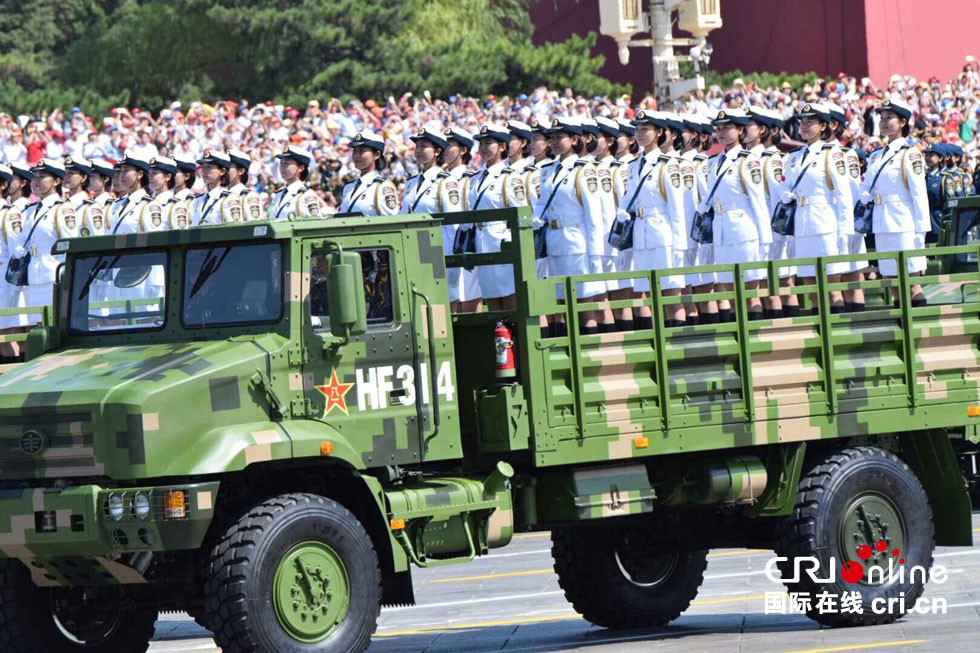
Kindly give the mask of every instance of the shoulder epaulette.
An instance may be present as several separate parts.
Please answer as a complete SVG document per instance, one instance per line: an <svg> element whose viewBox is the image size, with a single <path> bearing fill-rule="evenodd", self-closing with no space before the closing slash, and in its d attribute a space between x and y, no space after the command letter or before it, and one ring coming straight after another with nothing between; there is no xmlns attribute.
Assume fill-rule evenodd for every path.
<svg viewBox="0 0 980 653"><path fill-rule="evenodd" d="M590 163L591 163L591 161L584 159L579 159L574 162L573 167L579 167L584 166Z"/></svg>
<svg viewBox="0 0 980 653"><path fill-rule="evenodd" d="M40 201L37 201L30 203L24 208L27 209L37 204L40 204Z"/></svg>
<svg viewBox="0 0 980 653"><path fill-rule="evenodd" d="M609 163L610 168L611 167L618 167L622 165L624 163L620 160L615 159Z"/></svg>
<svg viewBox="0 0 980 653"><path fill-rule="evenodd" d="M775 152L764 150L761 155L763 157L768 157L772 156L776 153Z"/></svg>
<svg viewBox="0 0 980 653"><path fill-rule="evenodd" d="M737 158L741 158L748 157L751 153L747 150L742 149L737 155Z"/></svg>
<svg viewBox="0 0 980 653"><path fill-rule="evenodd" d="M437 178L445 178L450 176L450 172L443 170L437 174Z"/></svg>
<svg viewBox="0 0 980 653"><path fill-rule="evenodd" d="M708 159L708 158L705 154L701 153L696 153L693 158L697 161L704 161Z"/></svg>
<svg viewBox="0 0 980 653"><path fill-rule="evenodd" d="M511 174L516 172L514 169L508 166L505 166L501 171L502 174Z"/></svg>
<svg viewBox="0 0 980 653"><path fill-rule="evenodd" d="M478 174L480 174L479 173L471 171L464 171L463 176L467 178L471 178Z"/></svg>
<svg viewBox="0 0 980 653"><path fill-rule="evenodd" d="M541 165L542 170L555 164L557 160L551 160Z"/></svg>

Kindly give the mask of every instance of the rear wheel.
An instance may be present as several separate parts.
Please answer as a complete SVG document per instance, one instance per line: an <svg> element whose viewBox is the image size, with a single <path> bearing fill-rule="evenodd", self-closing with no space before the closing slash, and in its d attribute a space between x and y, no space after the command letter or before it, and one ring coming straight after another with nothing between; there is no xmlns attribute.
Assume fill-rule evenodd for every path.
<svg viewBox="0 0 980 653"><path fill-rule="evenodd" d="M585 619L597 625L613 629L661 626L677 618L695 598L706 568L706 551L684 552L666 552L656 546L653 532L637 527L604 528L555 529L552 533L554 566L566 598Z"/></svg>
<svg viewBox="0 0 980 653"><path fill-rule="evenodd" d="M833 571L835 582L816 582L803 571L795 581L785 583L790 592L808 593L812 600L807 615L820 623L833 626L850 626L889 623L902 616L906 609L914 606L924 590L921 573L912 573L913 567L930 570L934 545L934 527L927 495L913 471L898 457L879 448L862 446L846 449L827 458L801 479L794 511L785 521L775 547L777 554L787 559L778 565L784 579L797 576L795 558L812 557L819 561L819 578L826 578ZM818 610L816 595L823 592L837 596L858 592L862 611L841 611L839 603L834 610ZM905 567L904 577L897 572L900 565ZM890 562L894 573L890 578L888 571Z"/></svg>
<svg viewBox="0 0 980 653"><path fill-rule="evenodd" d="M0 649L7 653L33 653L37 651L84 651L92 653L142 653L147 650L157 616L156 611L137 608L106 588L91 589L41 588L34 584L26 567L19 560L0 560Z"/></svg>
<svg viewBox="0 0 980 653"><path fill-rule="evenodd" d="M276 497L253 508L230 527L212 551L207 584L206 620L213 628L216 641L227 653L270 651L282 652L361 651L368 647L380 610L380 575L377 557L370 538L356 517L337 502L312 494L290 494Z"/></svg>

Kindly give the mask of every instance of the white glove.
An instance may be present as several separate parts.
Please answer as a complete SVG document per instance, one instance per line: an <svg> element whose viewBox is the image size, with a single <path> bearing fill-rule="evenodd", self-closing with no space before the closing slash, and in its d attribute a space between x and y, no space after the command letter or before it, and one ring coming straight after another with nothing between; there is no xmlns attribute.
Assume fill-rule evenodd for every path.
<svg viewBox="0 0 980 653"><path fill-rule="evenodd" d="M859 201L861 203L867 203L872 201L873 199L872 195L868 191L863 191L860 196Z"/></svg>
<svg viewBox="0 0 980 653"><path fill-rule="evenodd" d="M540 217L534 217L532 221L534 231L546 226L546 222Z"/></svg>
<svg viewBox="0 0 980 653"><path fill-rule="evenodd" d="M616 214L615 218L616 222L628 222L630 219L630 215L624 209L619 209Z"/></svg>
<svg viewBox="0 0 980 653"><path fill-rule="evenodd" d="M22 245L16 245L13 250L13 258L21 258L26 255L27 251Z"/></svg>
<svg viewBox="0 0 980 653"><path fill-rule="evenodd" d="M780 202L783 203L791 203L796 199L794 194L788 191L784 191L781 195Z"/></svg>
<svg viewBox="0 0 980 653"><path fill-rule="evenodd" d="M468 231L474 228L474 225L470 223L466 224L462 224L458 226L458 230L461 231Z"/></svg>

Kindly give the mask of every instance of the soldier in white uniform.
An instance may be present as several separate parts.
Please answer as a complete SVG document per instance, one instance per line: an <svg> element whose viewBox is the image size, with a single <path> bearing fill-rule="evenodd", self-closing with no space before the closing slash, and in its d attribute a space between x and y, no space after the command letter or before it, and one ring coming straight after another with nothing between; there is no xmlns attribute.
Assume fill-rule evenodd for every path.
<svg viewBox="0 0 980 653"><path fill-rule="evenodd" d="M470 211L476 211L525 205L527 200L523 181L520 175L505 163L511 135L507 127L489 123L482 126L475 138L479 144L479 151L485 167L470 180L467 204ZM504 264L478 266L477 271L482 295L491 310L513 310L516 306L513 266ZM498 221L460 227L476 229L476 253L491 253L500 251L502 242L511 240L510 230L505 223Z"/></svg>
<svg viewBox="0 0 980 653"><path fill-rule="evenodd" d="M228 171L231 166L230 158L223 151L207 149L197 161L201 177L205 185L206 191L195 198L192 204L191 217L191 226L195 227L210 224L221 224L223 220L221 205L228 192L226 187L228 178Z"/></svg>
<svg viewBox="0 0 980 653"><path fill-rule="evenodd" d="M265 219L258 194L247 186L249 179L249 171L252 162L249 155L239 149L230 149L226 153L232 163L228 173L228 194L223 200L221 209L223 222L236 222L260 220Z"/></svg>
<svg viewBox="0 0 980 653"><path fill-rule="evenodd" d="M0 285L4 286L0 297L4 299L3 308L21 308L26 306L24 295L18 287L10 285L4 281L9 261L13 255L12 250L23 228L25 212L30 203L28 198L31 192L30 187L33 174L28 167L18 163L14 163L10 165L11 178L4 192L4 199L7 205L2 214L3 220L0 232L2 264L0 268ZM20 333L25 331L28 323L26 315L19 315L0 316L0 334ZM5 343L2 352L16 361L20 354L20 343Z"/></svg>
<svg viewBox="0 0 980 653"><path fill-rule="evenodd" d="M600 201L602 208L602 222L593 238L600 240L595 244L596 249L602 252L598 255L590 258L590 271L594 273L610 273L619 271L616 266L619 251L608 243L608 236L615 219L619 199L614 184L614 177L618 175L621 164L614 156L620 131L616 121L598 115L593 119L598 132L594 138L595 145L592 155L598 176ZM599 320L599 332L613 332L617 330L612 309L605 309ZM632 286L629 279L604 281L606 292L602 299L608 299L611 293L628 286Z"/></svg>
<svg viewBox="0 0 980 653"><path fill-rule="evenodd" d="M141 223L141 231L156 231L169 229L172 222L172 210L176 201L173 192L177 168L176 161L168 157L158 156L150 159L149 183L148 187L152 197Z"/></svg>
<svg viewBox="0 0 980 653"><path fill-rule="evenodd" d="M308 177L310 167L313 163L313 156L308 150L291 145L275 157L279 160L279 171L285 185L278 190L272 198L269 207L270 218L274 220L292 220L300 218L315 218L326 217L320 198L304 184Z"/></svg>
<svg viewBox="0 0 980 653"><path fill-rule="evenodd" d="M616 201L617 211L629 199L625 197L626 187L630 172L630 165L635 158L638 147L635 137L636 128L630 121L623 118L617 118L616 121L619 131L614 152L615 164L611 166L612 172L613 195ZM614 323L617 331L628 331L632 329L634 320L632 308L614 309ZM617 284L618 288L609 290L610 299L614 301L627 300L634 296L632 279L622 279ZM632 271L633 248L617 251L614 267L618 272Z"/></svg>
<svg viewBox="0 0 980 653"><path fill-rule="evenodd" d="M193 197L190 190L196 182L197 165L195 160L187 157L177 156L173 157L177 167L177 171L174 176L173 199L173 205L170 210L170 229L183 229L188 227Z"/></svg>
<svg viewBox="0 0 980 653"><path fill-rule="evenodd" d="M87 190L94 202L100 205L104 213L108 212L114 200L113 196L110 192L114 174L113 164L100 158L90 160L92 171L89 177L89 181Z"/></svg>
<svg viewBox="0 0 980 653"><path fill-rule="evenodd" d="M441 168L446 147L446 141L443 134L431 129L422 129L409 139L415 143L414 157L421 171L407 180L405 184L401 210L401 214L418 213L433 213L456 212L462 209L462 200L458 181Z"/></svg>
<svg viewBox="0 0 980 653"><path fill-rule="evenodd" d="M714 260L716 264L748 263L761 261L763 249L771 243L770 215L764 192L761 161L742 147L741 142L749 121L748 116L740 109L726 109L718 113L714 121L716 137L725 150L708 160L708 195L703 198L698 210L702 213L714 209L713 236ZM766 273L765 268L744 271L747 288L758 289ZM748 318L759 319L763 317L761 301L757 297L747 300ZM718 274L719 290L731 291L734 281L732 273L725 272ZM730 320L722 303L719 309L720 321Z"/></svg>
<svg viewBox="0 0 980 653"><path fill-rule="evenodd" d="M393 184L379 174L388 166L384 153L385 143L382 137L370 131L362 131L355 135L350 144L352 151L352 160L359 173L358 179L344 186L340 213L359 213L366 216L393 215L398 212L397 192Z"/></svg>
<svg viewBox="0 0 980 653"><path fill-rule="evenodd" d="M0 270L5 272L6 262L9 256L8 247L8 234L12 234L9 240L15 240L22 224L22 217L19 209L13 209L13 218L8 222L8 214L13 207L6 199L8 190L14 178L12 169L5 165L0 164L0 216ZM18 360L19 350L14 347L15 343L0 343L0 364L12 363ZM13 287L6 283L0 283L0 308L12 308L11 293ZM17 231L13 232L12 223L16 220ZM12 226L8 232L8 225Z"/></svg>
<svg viewBox="0 0 980 653"><path fill-rule="evenodd" d="M873 204L872 231L875 237L876 252L891 252L924 248L924 235L931 227L925 178L925 166L922 153L907 140L913 115L911 108L899 99L886 100L876 111L880 114L879 128L883 138L887 140L886 146L871 153L858 201ZM883 277L897 277L898 271L896 260L881 259L877 264ZM926 267L926 257L908 257L907 262L908 273L915 275L922 273ZM925 305L926 301L918 284L912 287L912 306Z"/></svg>
<svg viewBox="0 0 980 653"><path fill-rule="evenodd" d="M30 253L30 259L26 269L26 285L18 287L24 298L24 305L30 307L49 306L53 299L53 284L56 271L59 265L64 262L64 256L50 254L55 242L62 238L78 237L78 226L75 211L71 204L63 201L58 194L66 172L64 166L54 160L41 158L32 169L33 177L30 187L39 200L27 208L24 218L24 229L19 235L12 249L13 256L21 259ZM40 313L28 314L28 324L39 324L42 318Z"/></svg>
<svg viewBox="0 0 980 653"><path fill-rule="evenodd" d="M148 195L150 165L149 161L141 157L133 155L126 155L116 164L112 187L118 198L108 212L106 223L107 234L140 233L146 220L151 197ZM147 296L143 284L127 287L116 285L115 281L118 270L111 281L94 284L93 302L108 301L138 300ZM124 313L128 311L124 306L109 308L108 313ZM143 307L134 305L134 311Z"/></svg>
<svg viewBox="0 0 980 653"><path fill-rule="evenodd" d="M840 243L854 232L853 204L844 155L839 147L825 143L822 139L830 130L830 115L826 106L818 103L806 103L800 113L800 134L806 145L790 155L786 163L785 180L779 191L780 202L797 201L793 233L796 258L808 258L840 254ZM848 270L847 264L835 263L826 265L829 283L839 282L839 274ZM814 282L815 270L813 265L803 265L798 267L798 274L806 285ZM830 292L831 311L837 313L844 312L842 292Z"/></svg>
<svg viewBox="0 0 980 653"><path fill-rule="evenodd" d="M693 161L681 155L685 145L683 134L685 129L682 116L671 112L661 112L661 122L666 130L660 141L660 149L664 155L674 159L680 169L681 187L685 200L681 215L684 219L672 225L672 267L679 268L689 265L696 265L697 243L690 236L694 212L689 209L696 206L692 194L696 189ZM677 280L683 288L682 294L690 296L693 292L693 288L700 282L700 275L685 275ZM684 323L687 324L687 309L694 306L689 302L684 302Z"/></svg>
<svg viewBox="0 0 980 653"><path fill-rule="evenodd" d="M446 170L452 179L456 180L459 186L461 201L461 209L465 210L471 173L467 170L474 142L469 133L457 127L452 127L444 131L446 145L443 156ZM447 269L447 279L452 312L478 312L482 309L481 292L479 286L479 279L474 269L453 267ZM444 253L452 253L459 225L443 225Z"/></svg>
<svg viewBox="0 0 980 653"><path fill-rule="evenodd" d="M591 261L602 255L605 233L597 244L596 231L603 226L602 201L599 191L598 174L593 163L581 157L585 149L582 125L569 118L557 118L547 131L556 160L543 175L540 195L534 205L532 214L536 223L546 225L549 277L592 273ZM605 293L605 282L591 281L578 284L576 291L581 301L598 301ZM587 312L582 321L581 333L588 335L598 333L598 315L594 312ZM552 326L552 336L560 337L567 334L567 328L559 318ZM564 286L557 288L557 299L565 300Z"/></svg>
<svg viewBox="0 0 980 653"><path fill-rule="evenodd" d="M522 121L516 120L509 120L505 124L512 137L508 145L508 166L519 173L525 173L534 165L530 155L530 145L533 135L531 127Z"/></svg>
<svg viewBox="0 0 980 653"><path fill-rule="evenodd" d="M104 210L101 204L90 199L86 189L93 171L91 162L79 157L68 157L65 162L65 178L63 184L65 198L75 210L79 236L101 235L104 230Z"/></svg>
<svg viewBox="0 0 980 653"><path fill-rule="evenodd" d="M853 148L843 146L840 141L845 129L846 115L842 107L832 102L826 103L831 119L831 132L824 140L829 144L840 147L844 154L852 201L856 201L860 193L862 181L860 157ZM843 239L839 245L841 254L863 254L867 252L864 233L853 233ZM847 269L840 278L845 282L864 281L866 272L871 268L867 260L847 262ZM849 312L862 312L866 306L863 289L844 290L845 310Z"/></svg>
<svg viewBox="0 0 980 653"><path fill-rule="evenodd" d="M632 269L638 271L669 269L673 266L672 244L673 225L683 221L684 202L679 162L661 152L659 142L667 131L663 118L659 113L644 110L637 113L634 123L636 130L636 140L641 149L641 154L630 166L629 177L624 198L617 213L617 221L633 220ZM634 329L649 329L653 327L653 316L650 306L643 306L633 312ZM666 296L681 295L683 280L675 275L662 277L662 291ZM671 304L666 311L668 326L679 326L685 322L683 304ZM641 277L633 280L634 289L644 300L651 290L649 277Z"/></svg>

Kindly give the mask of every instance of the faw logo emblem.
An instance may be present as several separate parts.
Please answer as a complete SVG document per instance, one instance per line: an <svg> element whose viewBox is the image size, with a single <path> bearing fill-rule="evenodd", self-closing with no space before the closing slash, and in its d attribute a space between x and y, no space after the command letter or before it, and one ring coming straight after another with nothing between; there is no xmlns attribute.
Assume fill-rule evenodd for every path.
<svg viewBox="0 0 980 653"><path fill-rule="evenodd" d="M25 453L33 455L42 451L45 447L45 437L43 433L37 430L29 430L22 435L20 441L20 446Z"/></svg>

